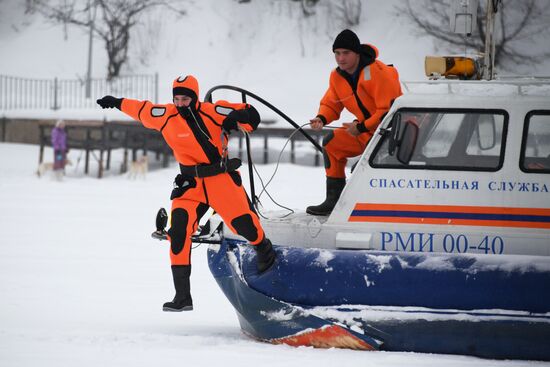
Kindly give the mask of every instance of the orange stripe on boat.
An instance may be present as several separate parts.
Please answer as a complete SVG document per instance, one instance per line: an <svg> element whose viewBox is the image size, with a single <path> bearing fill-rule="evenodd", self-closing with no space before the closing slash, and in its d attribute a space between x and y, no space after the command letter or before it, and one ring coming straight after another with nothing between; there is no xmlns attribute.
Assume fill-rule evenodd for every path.
<svg viewBox="0 0 550 367"><path fill-rule="evenodd" d="M483 207L479 206L420 205L412 204L382 204L358 203L347 220L351 222L379 222L444 225L480 226L501 227L532 228L550 229L550 209L542 208Z"/></svg>
<svg viewBox="0 0 550 367"><path fill-rule="evenodd" d="M439 205L398 204L381 204L359 203L355 206L354 210L396 210L419 211L461 212L480 213L505 214L516 214L541 215L550 216L550 209L544 208L531 208L497 207L473 206L461 206Z"/></svg>

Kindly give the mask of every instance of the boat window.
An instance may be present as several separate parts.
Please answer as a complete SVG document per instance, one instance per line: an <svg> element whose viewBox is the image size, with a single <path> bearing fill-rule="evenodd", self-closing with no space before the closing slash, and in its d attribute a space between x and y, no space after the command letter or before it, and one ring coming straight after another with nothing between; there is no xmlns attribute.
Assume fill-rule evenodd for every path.
<svg viewBox="0 0 550 367"><path fill-rule="evenodd" d="M550 111L535 111L527 114L522 143L522 151L520 161L520 167L524 172L543 173L550 173Z"/></svg>
<svg viewBox="0 0 550 367"><path fill-rule="evenodd" d="M505 134L508 118L508 114L501 110L474 110L412 109L403 109L396 112L400 114L401 120L404 123L411 121L419 127L418 139L410 161L407 165L397 161L397 154L390 155L388 150L389 140L389 134L381 140L370 159L371 166L379 168L435 169L450 170L497 171L502 166L504 154Z"/></svg>

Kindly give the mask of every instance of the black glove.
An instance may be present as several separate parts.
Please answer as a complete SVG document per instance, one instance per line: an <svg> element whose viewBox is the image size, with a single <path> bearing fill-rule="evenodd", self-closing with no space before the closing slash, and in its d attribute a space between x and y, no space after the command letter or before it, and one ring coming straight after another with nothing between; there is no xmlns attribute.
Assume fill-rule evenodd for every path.
<svg viewBox="0 0 550 367"><path fill-rule="evenodd" d="M103 109L108 108L113 108L115 107L120 110L121 108L122 98L118 98L108 95L96 100L97 104L99 104Z"/></svg>
<svg viewBox="0 0 550 367"><path fill-rule="evenodd" d="M232 130L233 131L237 131L238 129L237 120L233 117L230 115L233 113L229 113L222 123L222 129L228 134L230 134Z"/></svg>

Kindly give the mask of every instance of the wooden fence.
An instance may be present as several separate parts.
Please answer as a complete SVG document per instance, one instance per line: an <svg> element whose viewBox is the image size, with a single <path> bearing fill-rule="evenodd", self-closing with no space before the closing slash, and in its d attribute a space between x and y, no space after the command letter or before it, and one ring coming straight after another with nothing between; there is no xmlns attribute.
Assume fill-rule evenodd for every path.
<svg viewBox="0 0 550 367"><path fill-rule="evenodd" d="M90 155L98 160L98 169L97 176L102 177L105 170L110 170L111 150L123 149L124 153L123 164L120 169L121 173L125 171L129 159L135 161L139 150L143 155L153 151L158 159L162 158L162 166L166 166L172 158L171 150L157 131L145 128L139 123L127 121L115 121L111 122L97 121L66 120L68 136L68 145L71 150L82 150L85 154L85 173L89 173L89 161ZM251 153L253 161L258 164L275 163L280 157L282 162L311 166L318 166L322 164L322 156L304 136L295 133L294 129L284 128L262 127L263 123L269 125L269 121L263 121L258 130L251 134ZM0 142L35 144L39 146L39 164L44 156L44 148L51 145L50 136L51 130L55 124L55 119L48 120L32 119L17 119L0 117ZM247 158L246 144L242 134L233 133L230 139L230 156L237 156L246 162ZM326 131L318 131L310 130L308 132L316 142L320 145ZM292 134L292 138L281 156L282 145Z"/></svg>
<svg viewBox="0 0 550 367"><path fill-rule="evenodd" d="M122 76L109 81L105 79L91 79L90 84L90 98L85 97L87 87L85 79L34 79L0 75L0 110L29 109L69 109L98 108L94 100L104 95L123 95L130 98L145 99L158 102L158 74L153 75L142 75Z"/></svg>

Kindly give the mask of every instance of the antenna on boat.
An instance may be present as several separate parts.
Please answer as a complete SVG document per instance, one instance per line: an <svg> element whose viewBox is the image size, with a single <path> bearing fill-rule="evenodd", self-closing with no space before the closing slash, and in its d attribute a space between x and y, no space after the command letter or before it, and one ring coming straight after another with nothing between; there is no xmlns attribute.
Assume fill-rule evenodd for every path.
<svg viewBox="0 0 550 367"><path fill-rule="evenodd" d="M486 0L486 15L485 46L485 50L483 70L483 78L487 80L492 80L494 77L494 69L495 43L494 33L495 21L495 15L502 0Z"/></svg>
<svg viewBox="0 0 550 367"><path fill-rule="evenodd" d="M495 40L494 36L495 20L495 15L502 0L455 0L451 2L450 21L450 28L451 32L461 34L465 37L470 37L476 29L478 8L479 1L485 1L486 9L485 32L485 45L484 54L469 56L427 56L425 60L425 69L426 75L432 79L437 79L443 77L451 79L481 79L492 80L494 77L494 70Z"/></svg>

